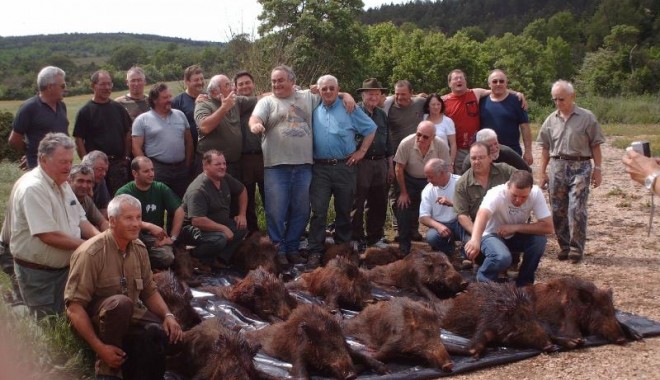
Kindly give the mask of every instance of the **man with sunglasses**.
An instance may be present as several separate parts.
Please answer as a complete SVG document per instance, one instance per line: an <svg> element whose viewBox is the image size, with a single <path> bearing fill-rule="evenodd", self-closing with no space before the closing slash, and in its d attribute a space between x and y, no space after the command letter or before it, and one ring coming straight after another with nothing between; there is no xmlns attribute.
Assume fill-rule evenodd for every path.
<svg viewBox="0 0 660 380"><path fill-rule="evenodd" d="M542 177L542 187L548 186L554 226L560 250L558 260L570 260L574 263L579 263L583 257L586 238L587 216L587 204L590 184L595 188L602 183L602 154L600 146L605 140L600 126L592 112L575 105L575 90L570 82L559 80L553 84L551 91L552 99L557 110L548 115L540 130L537 141L542 148L541 169Z"/></svg>
<svg viewBox="0 0 660 380"><path fill-rule="evenodd" d="M37 77L38 94L31 98L21 105L14 119L8 142L13 148L21 152L26 151L27 169L35 168L38 164L37 153L39 143L48 132L57 132L68 134L68 127L67 108L62 100L66 92L65 73L62 69L52 66L47 66L40 71Z"/></svg>
<svg viewBox="0 0 660 380"><path fill-rule="evenodd" d="M315 108L312 115L313 145L313 156L314 160L310 190L311 216L308 242L310 253L308 261L308 267L317 267L320 263L321 254L324 248L327 213L331 196L334 196L335 222L335 243L350 243L352 235L351 212L355 193L357 165L364 157L374 139L377 126L365 112L359 107L349 114L339 96L339 86L337 78L331 75L323 75L317 81L322 103ZM356 147L356 135L364 136L359 150Z"/></svg>
<svg viewBox="0 0 660 380"><path fill-rule="evenodd" d="M424 170L425 164L435 157L441 159L445 162L450 162L450 153L448 145L440 138L435 135L435 125L429 121L422 121L417 127L416 133L410 135L402 140L395 154L394 161L396 163L395 176L398 186L396 201L396 214L399 224L399 249L404 254L408 254L411 249L412 234L415 227L414 219L417 218L421 200L421 193L428 182Z"/></svg>
<svg viewBox="0 0 660 380"><path fill-rule="evenodd" d="M508 80L506 74L501 70L497 69L492 71L488 78L488 84L491 90L490 95L482 98L479 103L480 129L489 128L495 131L501 144L506 146L512 149L525 160L528 165L533 164L532 150L532 140L527 111L522 106L522 102L515 94L508 90ZM524 148L524 154L520 146L520 139L522 133L525 150Z"/></svg>

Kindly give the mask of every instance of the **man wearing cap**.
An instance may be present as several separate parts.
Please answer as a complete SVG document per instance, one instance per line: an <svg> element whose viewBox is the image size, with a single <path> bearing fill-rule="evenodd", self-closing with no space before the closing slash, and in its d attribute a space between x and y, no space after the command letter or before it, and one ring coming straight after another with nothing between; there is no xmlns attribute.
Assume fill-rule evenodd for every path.
<svg viewBox="0 0 660 380"><path fill-rule="evenodd" d="M376 78L369 78L363 82L363 86L356 91L362 95L361 110L368 115L377 127L373 141L362 160L357 165L356 191L354 200L352 216L352 240L360 242L365 241L365 207L366 211L366 244L380 248L388 246L383 240L384 234L384 224L386 216L388 188L394 177L393 158L393 152L389 136L387 116L383 110L378 107L382 95L387 91ZM364 138L358 137L358 149L362 148Z"/></svg>
<svg viewBox="0 0 660 380"><path fill-rule="evenodd" d="M324 247L327 212L331 196L334 196L334 207L336 215L335 243L348 243L351 239L351 223L350 214L353 203L356 184L356 166L362 159L368 150L374 138L377 125L359 108L349 114L339 97L339 83L333 75L324 75L318 79L317 84L321 95L322 103L314 109L312 118L314 162L310 190L311 215L309 233L309 248L310 252L308 264L311 268L319 265L321 253ZM356 150L356 135L364 136L360 147Z"/></svg>

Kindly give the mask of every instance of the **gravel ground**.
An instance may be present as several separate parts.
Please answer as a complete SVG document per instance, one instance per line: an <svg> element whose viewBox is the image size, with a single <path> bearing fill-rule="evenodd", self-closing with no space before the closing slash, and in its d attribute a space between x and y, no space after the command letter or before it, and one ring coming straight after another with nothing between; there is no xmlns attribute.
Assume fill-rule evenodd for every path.
<svg viewBox="0 0 660 380"><path fill-rule="evenodd" d="M631 181L625 172L620 161L624 152L607 144L602 145L604 181L599 188L590 190L589 206L588 238L584 260L579 265L557 260L558 246L553 236L549 241L549 246L539 266L537 273L537 281L543 281L563 275L574 275L593 281L597 286L613 289L615 308L660 321L660 220L660 213L656 210L654 223L651 235L647 237L651 200L649 193L645 188ZM460 379L599 379L603 378L620 379L660 379L660 336L622 346L610 345L553 354L543 354L530 359L454 377ZM537 179L540 159L540 148L536 147L534 168Z"/></svg>

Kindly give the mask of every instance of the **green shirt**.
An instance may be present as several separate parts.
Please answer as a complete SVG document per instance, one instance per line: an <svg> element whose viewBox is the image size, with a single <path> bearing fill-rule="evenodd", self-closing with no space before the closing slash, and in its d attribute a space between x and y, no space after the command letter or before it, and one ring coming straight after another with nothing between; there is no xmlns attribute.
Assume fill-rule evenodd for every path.
<svg viewBox="0 0 660 380"><path fill-rule="evenodd" d="M140 201L142 206L142 220L146 222L154 224L160 227L164 226L165 209L169 214L173 215L177 208L181 206L181 201L175 193L165 184L155 180L147 191L143 191L137 188L135 181L131 181L116 191L116 195L125 194L132 195Z"/></svg>
<svg viewBox="0 0 660 380"><path fill-rule="evenodd" d="M457 215L469 215L473 221L476 219L476 214L487 191L495 186L506 183L517 169L505 163L493 163L490 170L487 188L484 189L474 178L473 169L471 168L462 175L457 182L453 202L455 211Z"/></svg>

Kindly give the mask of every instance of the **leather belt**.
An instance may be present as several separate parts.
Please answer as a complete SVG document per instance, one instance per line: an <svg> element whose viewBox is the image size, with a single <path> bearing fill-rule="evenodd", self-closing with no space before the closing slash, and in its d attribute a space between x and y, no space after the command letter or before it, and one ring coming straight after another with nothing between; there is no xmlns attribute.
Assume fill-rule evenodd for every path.
<svg viewBox="0 0 660 380"><path fill-rule="evenodd" d="M36 270L49 271L51 272L67 270L70 266L66 266L61 268L55 268L43 265L30 262L14 257L14 262L26 268Z"/></svg>
<svg viewBox="0 0 660 380"><path fill-rule="evenodd" d="M558 155L554 155L556 156L551 156L551 158L555 159L571 161L586 161L591 160L591 157L581 156L576 156Z"/></svg>
<svg viewBox="0 0 660 380"><path fill-rule="evenodd" d="M337 165L338 163L342 163L347 161L346 157L341 159L314 159L314 163L318 164L331 165Z"/></svg>
<svg viewBox="0 0 660 380"><path fill-rule="evenodd" d="M163 162L154 158L149 157L152 161L158 164L166 166L177 166L177 167L185 164L185 160L179 162L173 163L169 163Z"/></svg>
<svg viewBox="0 0 660 380"><path fill-rule="evenodd" d="M372 155L370 156L364 156L364 159L371 160L380 160L385 158L385 155Z"/></svg>

